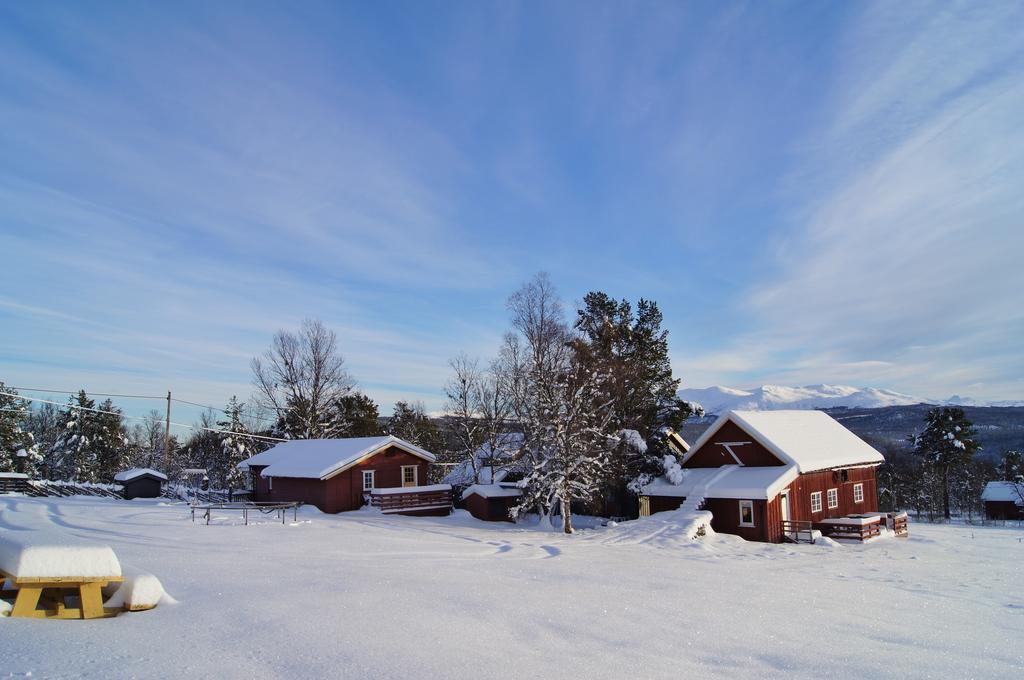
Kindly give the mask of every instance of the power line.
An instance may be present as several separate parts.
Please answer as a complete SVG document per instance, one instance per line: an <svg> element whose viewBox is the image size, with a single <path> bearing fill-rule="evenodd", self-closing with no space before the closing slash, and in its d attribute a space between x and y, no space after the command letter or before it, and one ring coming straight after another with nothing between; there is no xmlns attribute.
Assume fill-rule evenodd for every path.
<svg viewBox="0 0 1024 680"><path fill-rule="evenodd" d="M163 396L135 395L108 393L98 393L85 391L87 395L96 396L127 398L152 399L167 399ZM18 387L12 387L9 389L21 390L29 392L38 392L76 395L85 390L77 390L71 391L31 388Z"/></svg>
<svg viewBox="0 0 1024 680"><path fill-rule="evenodd" d="M16 387L11 387L11 389L29 392L37 392L76 395L83 391L89 396L144 399L148 399L165 401L167 397L162 395L158 396L148 395L137 395L110 393L98 393L85 390L76 390L72 391L34 388ZM171 401L185 404L224 413L231 416L231 413L225 409L177 398L172 398ZM244 414L247 417L258 421L267 422L272 422L274 418L262 416L257 416L251 410Z"/></svg>
<svg viewBox="0 0 1024 680"><path fill-rule="evenodd" d="M148 421L150 417L126 415L122 413L80 406L73 404L68 404L32 397L26 397L22 395L3 392L0 395L18 398L28 401L53 404L62 407L104 414L115 414L122 418ZM188 429L235 435L270 441L282 442L289 441L284 439L220 429L197 426L182 423L170 422L171 425Z"/></svg>

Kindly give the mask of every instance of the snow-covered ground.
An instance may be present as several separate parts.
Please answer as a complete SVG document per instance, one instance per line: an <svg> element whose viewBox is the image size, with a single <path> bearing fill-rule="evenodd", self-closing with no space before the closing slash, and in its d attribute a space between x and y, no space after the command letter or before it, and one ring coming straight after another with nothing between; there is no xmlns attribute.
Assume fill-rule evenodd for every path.
<svg viewBox="0 0 1024 680"><path fill-rule="evenodd" d="M1024 530L911 524L911 539L884 538L867 545L764 545L720 535L689 542L671 513L569 536L510 525L480 523L462 512L448 518L387 517L367 511L328 517L306 508L297 523L242 526L238 517L209 526L191 522L185 506L109 499L36 499L0 497L0 531L43 525L112 545L125 568L154 573L178 603L102 621L61 621L0 618L0 676L67 677L342 677L346 678L543 677L874 677L1009 678L1024 672Z"/></svg>

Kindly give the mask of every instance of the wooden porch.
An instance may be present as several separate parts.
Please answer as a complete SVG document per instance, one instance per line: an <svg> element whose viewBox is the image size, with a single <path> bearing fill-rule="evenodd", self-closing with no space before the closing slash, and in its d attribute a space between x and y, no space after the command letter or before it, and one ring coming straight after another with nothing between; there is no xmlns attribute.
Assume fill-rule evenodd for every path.
<svg viewBox="0 0 1024 680"><path fill-rule="evenodd" d="M444 516L450 514L453 504L451 486L446 484L439 485L404 487L380 489L373 489L369 495L370 505L378 508L385 514L430 515Z"/></svg>

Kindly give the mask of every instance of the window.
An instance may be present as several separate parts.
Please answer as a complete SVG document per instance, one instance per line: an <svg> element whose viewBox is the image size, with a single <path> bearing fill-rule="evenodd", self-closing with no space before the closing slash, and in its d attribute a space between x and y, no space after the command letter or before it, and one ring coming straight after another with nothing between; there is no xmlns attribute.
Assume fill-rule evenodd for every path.
<svg viewBox="0 0 1024 680"><path fill-rule="evenodd" d="M739 500L739 526L744 527L754 527L753 501L749 500Z"/></svg>
<svg viewBox="0 0 1024 680"><path fill-rule="evenodd" d="M864 498L863 485L862 483L856 483L853 488L853 495L855 503L859 503L863 502Z"/></svg>
<svg viewBox="0 0 1024 680"><path fill-rule="evenodd" d="M363 491L369 491L373 489L375 484L375 475L373 470L363 470Z"/></svg>
<svg viewBox="0 0 1024 680"><path fill-rule="evenodd" d="M267 478L268 482L268 490L272 490L272 483L273 477L269 477Z"/></svg>
<svg viewBox="0 0 1024 680"><path fill-rule="evenodd" d="M418 466L414 465L410 466L402 466L402 487L408 487L417 486Z"/></svg>
<svg viewBox="0 0 1024 680"><path fill-rule="evenodd" d="M838 492L836 488L832 488L827 490L828 508L833 509L838 507Z"/></svg>
<svg viewBox="0 0 1024 680"><path fill-rule="evenodd" d="M813 492L811 495L811 512L813 513L822 512L822 492Z"/></svg>

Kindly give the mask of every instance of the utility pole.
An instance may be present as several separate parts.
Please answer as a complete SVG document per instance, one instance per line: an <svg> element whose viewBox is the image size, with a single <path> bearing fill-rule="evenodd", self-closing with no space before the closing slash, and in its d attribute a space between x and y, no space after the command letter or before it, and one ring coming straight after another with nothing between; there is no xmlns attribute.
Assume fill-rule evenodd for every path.
<svg viewBox="0 0 1024 680"><path fill-rule="evenodd" d="M165 448L165 474L169 474L171 467L170 433L171 401L171 391L168 389L167 398L167 403L165 429L165 436L164 440Z"/></svg>

